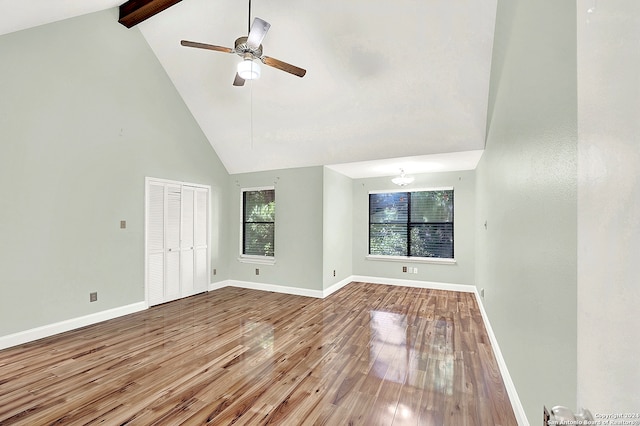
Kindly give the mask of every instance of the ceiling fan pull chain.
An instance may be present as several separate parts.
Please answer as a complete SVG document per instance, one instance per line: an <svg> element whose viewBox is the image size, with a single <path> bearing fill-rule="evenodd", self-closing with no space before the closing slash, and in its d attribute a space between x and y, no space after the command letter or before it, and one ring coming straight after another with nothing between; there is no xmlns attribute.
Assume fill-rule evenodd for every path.
<svg viewBox="0 0 640 426"><path fill-rule="evenodd" d="M251 80L250 83L250 149L253 150L254 146L254 142L253 121L253 80Z"/></svg>

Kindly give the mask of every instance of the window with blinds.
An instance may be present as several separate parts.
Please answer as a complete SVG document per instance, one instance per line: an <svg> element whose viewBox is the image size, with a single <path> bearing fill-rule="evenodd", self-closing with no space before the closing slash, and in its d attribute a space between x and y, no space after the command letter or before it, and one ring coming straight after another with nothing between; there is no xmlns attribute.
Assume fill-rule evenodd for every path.
<svg viewBox="0 0 640 426"><path fill-rule="evenodd" d="M404 192L369 193L369 255L454 259L454 197L453 189L441 189Z"/></svg>
<svg viewBox="0 0 640 426"><path fill-rule="evenodd" d="M275 191L272 187L268 189L242 189L242 213L243 217L242 234L242 255L255 256L274 257L275 217Z"/></svg>

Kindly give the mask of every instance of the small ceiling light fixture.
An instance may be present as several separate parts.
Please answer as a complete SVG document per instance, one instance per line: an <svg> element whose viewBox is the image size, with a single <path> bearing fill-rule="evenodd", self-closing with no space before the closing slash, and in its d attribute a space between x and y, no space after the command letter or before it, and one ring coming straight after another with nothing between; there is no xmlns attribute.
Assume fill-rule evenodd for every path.
<svg viewBox="0 0 640 426"><path fill-rule="evenodd" d="M261 73L260 64L256 61L254 61L250 58L246 58L238 64L237 68L237 72L240 77L245 80L251 80L260 78Z"/></svg>
<svg viewBox="0 0 640 426"><path fill-rule="evenodd" d="M393 178L392 181L395 184L400 186L404 186L408 185L414 181L414 177L407 177L405 174L404 169L400 168L400 176Z"/></svg>

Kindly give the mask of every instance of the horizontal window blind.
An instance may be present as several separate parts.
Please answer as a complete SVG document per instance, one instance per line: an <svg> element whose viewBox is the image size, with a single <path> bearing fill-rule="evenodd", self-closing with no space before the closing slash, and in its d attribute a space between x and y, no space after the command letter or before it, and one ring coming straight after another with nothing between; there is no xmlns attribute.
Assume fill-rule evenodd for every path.
<svg viewBox="0 0 640 426"><path fill-rule="evenodd" d="M377 193L369 193L369 255L379 255L454 259L454 203L453 190L422 191Z"/></svg>

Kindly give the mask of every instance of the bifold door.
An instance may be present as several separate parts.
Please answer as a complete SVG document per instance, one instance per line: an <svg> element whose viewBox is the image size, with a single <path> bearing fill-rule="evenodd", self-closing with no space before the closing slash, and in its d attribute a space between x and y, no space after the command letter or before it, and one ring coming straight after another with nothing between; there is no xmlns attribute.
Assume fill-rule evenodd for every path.
<svg viewBox="0 0 640 426"><path fill-rule="evenodd" d="M149 305L155 305L206 291L208 282L209 236L209 203L210 191L209 187L162 180L146 179L146 276L147 298Z"/></svg>

